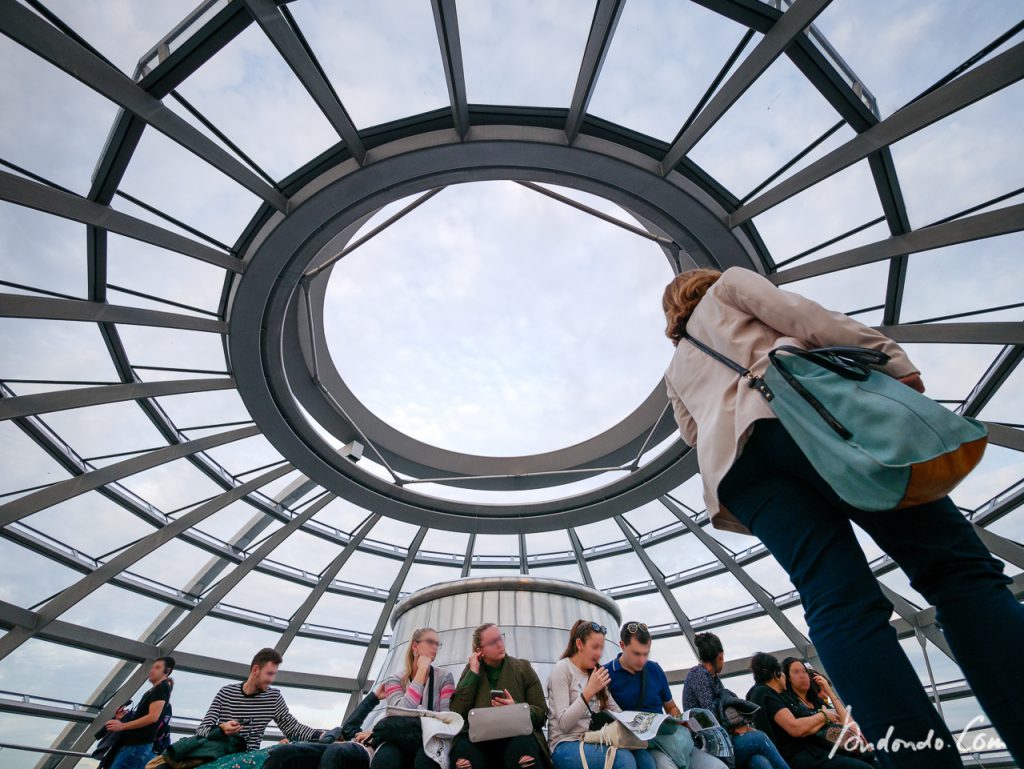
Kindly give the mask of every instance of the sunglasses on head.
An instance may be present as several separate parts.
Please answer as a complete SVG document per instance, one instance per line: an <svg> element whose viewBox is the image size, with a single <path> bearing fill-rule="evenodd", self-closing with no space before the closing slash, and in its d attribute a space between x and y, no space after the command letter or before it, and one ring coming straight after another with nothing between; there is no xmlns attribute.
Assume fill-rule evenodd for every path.
<svg viewBox="0 0 1024 769"><path fill-rule="evenodd" d="M582 636L588 629L607 635L607 628L605 626L593 621L588 624L581 625L577 630L577 634Z"/></svg>
<svg viewBox="0 0 1024 769"><path fill-rule="evenodd" d="M647 624L643 623L631 622L626 625L626 629L629 634L636 634L639 629L648 630Z"/></svg>

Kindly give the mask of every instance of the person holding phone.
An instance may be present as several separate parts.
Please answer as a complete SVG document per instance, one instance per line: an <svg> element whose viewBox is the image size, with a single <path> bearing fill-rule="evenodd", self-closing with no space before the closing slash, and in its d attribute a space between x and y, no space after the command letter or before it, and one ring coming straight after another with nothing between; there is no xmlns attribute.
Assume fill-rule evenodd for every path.
<svg viewBox="0 0 1024 769"><path fill-rule="evenodd" d="M474 630L472 638L473 649L461 674L451 702L451 710L461 715L467 723L454 741L451 756L455 769L486 769L490 767L503 767L507 769L530 769L551 768L552 764L546 741L541 731L548 716L548 711L539 677L529 662L507 655L504 634L495 623L485 623ZM534 730L532 734L472 743L468 737L470 709L507 706L527 702Z"/></svg>
<svg viewBox="0 0 1024 769"><path fill-rule="evenodd" d="M609 692L610 674L601 663L608 628L598 623L581 619L574 623L569 635L568 645L549 676L547 688L551 709L548 721L548 739L555 769L586 769L590 766L603 766L608 747L595 743L583 743L586 765L581 757L580 744L583 736L590 728L592 716L602 711L621 712L620 707ZM611 769L655 769L655 760L647 749L633 750L619 748L615 753Z"/></svg>

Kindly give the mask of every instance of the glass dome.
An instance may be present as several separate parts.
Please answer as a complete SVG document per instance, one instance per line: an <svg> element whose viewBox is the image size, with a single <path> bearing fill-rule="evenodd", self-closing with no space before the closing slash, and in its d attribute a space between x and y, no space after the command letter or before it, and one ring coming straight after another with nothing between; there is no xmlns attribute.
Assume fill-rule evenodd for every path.
<svg viewBox="0 0 1024 769"><path fill-rule="evenodd" d="M660 290L682 268L742 266L884 331L907 349L936 400L988 423L991 441L981 466L951 495L1024 594L1024 270L1024 84L1021 7L1012 3L890 0L568 0L559 3L450 0L178 0L156 3L5 0L0 11L3 110L0 114L0 451L0 742L82 753L114 706L142 691L145 661L170 652L177 658L174 730L191 731L219 686L242 675L255 648L274 645L287 656L279 681L300 721L333 724L374 678L391 644L389 618L398 600L427 585L462 578L525 574L582 583L615 599L624 618L647 621L676 696L694 657L692 634L712 628L725 642L729 688L746 692L750 654L811 650L799 596L759 541L709 526L694 455L681 441L660 379L673 350L663 333ZM894 562L860 531L862 545L895 611L891 621L954 734L981 712L926 604ZM2 747L4 767L95 765L93 760ZM986 766L1013 766L999 750L979 753Z"/></svg>

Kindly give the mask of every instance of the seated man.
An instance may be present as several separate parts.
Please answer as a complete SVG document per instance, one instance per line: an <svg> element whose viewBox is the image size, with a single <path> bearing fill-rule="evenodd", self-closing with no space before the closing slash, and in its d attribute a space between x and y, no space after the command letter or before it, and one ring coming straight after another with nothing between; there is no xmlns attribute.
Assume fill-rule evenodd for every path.
<svg viewBox="0 0 1024 769"><path fill-rule="evenodd" d="M653 641L645 623L629 622L621 627L619 647L623 650L618 656L604 666L610 677L608 687L614 699L623 710L657 713L664 712L677 717L681 716L681 711L672 698L667 677L660 665L649 658ZM666 742L663 749L652 742L650 749L658 769L673 769L678 765L669 754L673 751L687 753L688 765L694 769L725 769L725 764L716 758L692 747L692 739L687 747L685 739L678 739L671 746Z"/></svg>
<svg viewBox="0 0 1024 769"><path fill-rule="evenodd" d="M271 687L283 657L273 648L263 648L255 655L250 665L249 675L245 682L230 684L220 689L196 731L196 736L205 737L218 728L226 735L240 734L246 740L246 750L251 751L259 749L266 728L270 721L274 721L288 739L298 741L316 741L324 732L299 723L291 714L280 691Z"/></svg>
<svg viewBox="0 0 1024 769"><path fill-rule="evenodd" d="M367 693L342 726L331 730L324 735L319 742L298 742L272 747L263 769L368 769L375 749L365 743L371 732L362 731L363 723L376 706L384 699L384 683L379 683L374 690Z"/></svg>
<svg viewBox="0 0 1024 769"><path fill-rule="evenodd" d="M528 661L506 655L504 635L495 623L485 623L474 630L472 640L473 651L461 675L451 700L450 709L459 714L466 720L463 730L454 740L451 752L452 765L457 769L489 769L499 767L506 769L539 769L552 766L546 740L541 730L549 716L543 688L536 673ZM531 734L475 743L468 740L469 711L475 708L500 707L524 702L528 704L534 729ZM502 696L491 696L500 691Z"/></svg>

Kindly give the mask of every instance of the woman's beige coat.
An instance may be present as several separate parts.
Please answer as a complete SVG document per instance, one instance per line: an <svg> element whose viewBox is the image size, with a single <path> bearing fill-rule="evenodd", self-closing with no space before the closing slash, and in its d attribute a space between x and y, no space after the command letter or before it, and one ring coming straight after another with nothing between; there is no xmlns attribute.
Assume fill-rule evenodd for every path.
<svg viewBox="0 0 1024 769"><path fill-rule="evenodd" d="M755 271L734 267L727 269L696 306L687 325L687 333L712 348L751 369L754 374L763 374L768 366L768 351L782 344L795 345L804 349L832 345L858 346L881 350L891 357L883 372L898 378L918 372L900 346L882 334L841 313L830 311L813 301L777 287ZM751 533L720 504L716 494L719 484L739 454L756 420L775 416L758 391L749 387L735 372L682 339L677 347L665 375L667 391L684 442L696 448L703 483L705 500L714 528L749 534Z"/></svg>

